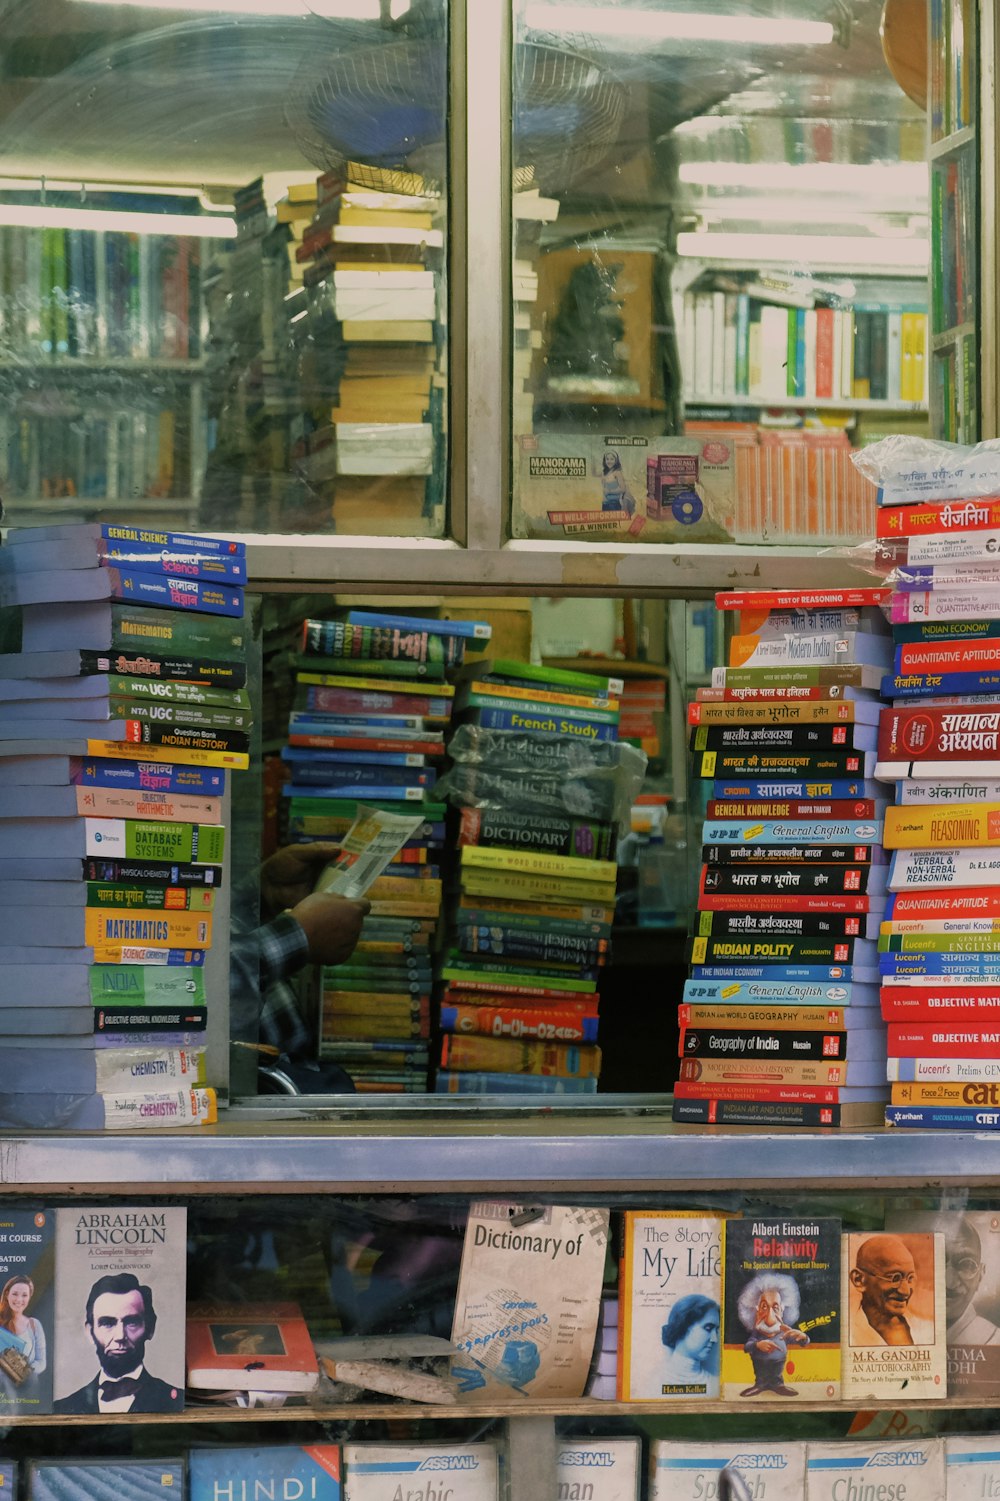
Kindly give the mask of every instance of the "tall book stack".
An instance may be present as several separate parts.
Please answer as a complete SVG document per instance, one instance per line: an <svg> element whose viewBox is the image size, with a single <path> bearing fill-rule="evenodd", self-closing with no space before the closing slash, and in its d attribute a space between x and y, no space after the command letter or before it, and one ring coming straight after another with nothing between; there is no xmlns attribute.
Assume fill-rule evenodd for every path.
<svg viewBox="0 0 1000 1501"><path fill-rule="evenodd" d="M689 953L692 965L680 1012L680 1070L672 1113L676 1122L835 1126L881 1121L887 1089L884 1077L886 1039L879 1004L877 937L885 899L885 858L881 843L885 791L874 779L880 679L893 651L881 605L889 591L870 589L786 593L762 591L716 595L717 608L738 613L726 667L713 670L713 686L700 690L689 712L696 776L712 781L704 829L698 908Z"/></svg>
<svg viewBox="0 0 1000 1501"><path fill-rule="evenodd" d="M512 428L515 435L526 435L534 432L534 404L532 366L543 345L543 323L538 304L538 262L545 225L555 220L559 210L559 199L542 196L537 188L516 192L513 199L513 231L514 253L512 268L513 314L512 362L513 385Z"/></svg>
<svg viewBox="0 0 1000 1501"><path fill-rule="evenodd" d="M456 731L448 746L453 765L445 785L457 817L458 897L450 915L450 945L442 967L438 1092L595 1092L601 1063L598 1035L598 980L609 953L617 874L616 774L623 748L617 743L621 680L494 659L463 670L455 700Z"/></svg>
<svg viewBox="0 0 1000 1501"><path fill-rule="evenodd" d="M1 1108L5 1125L97 1127L196 1124L215 1118L214 1090L205 1088L206 956L212 942L213 904L225 870L225 832L221 823L226 769L247 767L250 717L242 620L245 567L242 545L216 539L93 524L13 531L0 555L0 894L10 920L0 950L0 1024L6 1059Z"/></svg>
<svg viewBox="0 0 1000 1501"><path fill-rule="evenodd" d="M349 962L322 971L320 1056L341 1063L361 1091L418 1092L426 1089L431 1025L432 955L441 904L441 853L445 838L445 805L435 798L435 786L455 694L445 670L461 663L468 646L482 647L490 637L488 624L351 611L344 620L304 622L295 705L289 719L289 744L282 753L291 779L284 789L288 834L293 840L338 839L347 830L361 806L422 813L424 822L367 893L373 907Z"/></svg>
<svg viewBox="0 0 1000 1501"><path fill-rule="evenodd" d="M886 812L885 843L890 852L889 895L879 947L883 1014L888 1025L891 1102L886 1121L895 1126L995 1128L1000 1047L1000 809L1000 675L994 665L1000 655L1000 570L994 560L1000 499L907 503L905 490L896 504L885 491L877 529L893 559L891 614L896 652L882 692L893 701L882 713L875 776L895 783L895 804Z"/></svg>

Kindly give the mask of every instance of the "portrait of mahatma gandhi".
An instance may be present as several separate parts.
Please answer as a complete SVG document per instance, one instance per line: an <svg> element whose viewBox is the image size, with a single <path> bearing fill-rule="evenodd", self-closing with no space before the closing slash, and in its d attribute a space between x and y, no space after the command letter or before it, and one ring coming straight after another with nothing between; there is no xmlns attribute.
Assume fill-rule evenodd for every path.
<svg viewBox="0 0 1000 1501"><path fill-rule="evenodd" d="M934 1322L918 1311L924 1300L912 1244L929 1241L933 1247L932 1237L877 1233L856 1242L853 1264L848 1274L852 1295L849 1316L849 1344L854 1345L873 1345L916 1346L934 1344Z"/></svg>
<svg viewBox="0 0 1000 1501"><path fill-rule="evenodd" d="M960 1211L956 1210L909 1214L899 1217L898 1223L907 1229L939 1233L944 1237L946 1340L948 1344L979 1348L1000 1345L1000 1328L997 1323L1000 1311L1000 1225L992 1211Z"/></svg>

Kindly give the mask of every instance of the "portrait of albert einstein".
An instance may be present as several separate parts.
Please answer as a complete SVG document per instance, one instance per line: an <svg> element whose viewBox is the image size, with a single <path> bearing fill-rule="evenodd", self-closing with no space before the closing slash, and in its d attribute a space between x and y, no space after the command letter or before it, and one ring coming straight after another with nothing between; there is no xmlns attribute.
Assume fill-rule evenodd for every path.
<svg viewBox="0 0 1000 1501"><path fill-rule="evenodd" d="M783 1380L790 1346L806 1346L809 1342L808 1336L794 1326L800 1314L800 1293L795 1279L787 1274L760 1273L749 1281L742 1290L737 1301L737 1317L748 1335L743 1347L752 1361L754 1383L739 1394L744 1397L765 1393L794 1397L799 1394Z"/></svg>

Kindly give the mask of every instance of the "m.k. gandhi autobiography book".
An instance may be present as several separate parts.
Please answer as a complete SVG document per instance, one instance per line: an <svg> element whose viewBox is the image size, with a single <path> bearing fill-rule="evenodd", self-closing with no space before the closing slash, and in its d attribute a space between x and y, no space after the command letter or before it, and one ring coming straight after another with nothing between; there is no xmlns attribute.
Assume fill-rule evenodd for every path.
<svg viewBox="0 0 1000 1501"><path fill-rule="evenodd" d="M290 1443L263 1447L195 1448L188 1452L188 1501L341 1501L340 1445L325 1443L302 1445Z"/></svg>
<svg viewBox="0 0 1000 1501"><path fill-rule="evenodd" d="M1000 1395L1000 1212L962 1209L931 1212L910 1212L891 1215L889 1229L940 1233L944 1236L946 1337L948 1369L946 1394L986 1397Z"/></svg>
<svg viewBox="0 0 1000 1501"><path fill-rule="evenodd" d="M846 1234L842 1248L842 1299L844 1314L842 1349L842 1392L845 1400L904 1397L918 1399L943 1398L947 1393L947 1376L944 1236L939 1233L896 1231Z"/></svg>
<svg viewBox="0 0 1000 1501"><path fill-rule="evenodd" d="M941 1441L934 1439L900 1439L874 1443L839 1442L827 1444L810 1442L807 1447L806 1501L840 1501L844 1498L883 1498L895 1501L941 1501L945 1494L944 1449Z"/></svg>
<svg viewBox="0 0 1000 1501"><path fill-rule="evenodd" d="M53 1410L63 1413L173 1412L183 1408L186 1269L186 1209L182 1207L78 1205L58 1215L56 1241L55 1356L53 1375Z"/></svg>
<svg viewBox="0 0 1000 1501"><path fill-rule="evenodd" d="M52 1382L51 1367L53 1335L55 1249L54 1245L55 1215L51 1210L8 1210L0 1214L0 1415L44 1414L52 1411Z"/></svg>
<svg viewBox="0 0 1000 1501"><path fill-rule="evenodd" d="M175 1501L183 1495L183 1462L179 1459L119 1459L104 1458L91 1460L33 1460L27 1465L26 1496L32 1501L74 1501L82 1496L91 1501Z"/></svg>
<svg viewBox="0 0 1000 1501"><path fill-rule="evenodd" d="M777 1212L727 1221L724 1228L724 1341L722 1351L722 1394L725 1399L770 1398L832 1401L840 1396L841 1352L841 1222L834 1219L798 1219Z"/></svg>
<svg viewBox="0 0 1000 1501"><path fill-rule="evenodd" d="M650 1448L650 1478L649 1501L717 1501L722 1493L720 1478L724 1470L732 1483L727 1495L734 1497L752 1497L754 1501L801 1501L805 1494L805 1443L792 1441L785 1443L758 1443L751 1439L741 1442L688 1442L683 1440L661 1439L652 1441Z"/></svg>
<svg viewBox="0 0 1000 1501"><path fill-rule="evenodd" d="M529 1206L503 1201L475 1201L469 1208L451 1338L457 1348L452 1369L464 1399L472 1401L510 1389L534 1397L577 1397L583 1394L595 1339L608 1236L609 1214L603 1209L562 1206Z"/></svg>
<svg viewBox="0 0 1000 1501"><path fill-rule="evenodd" d="M968 1501L972 1498L987 1498L1000 1495L1000 1443L994 1435L949 1436L944 1440L945 1460L945 1485L943 1493L947 1501Z"/></svg>
<svg viewBox="0 0 1000 1501"><path fill-rule="evenodd" d="M619 1344L619 1400L719 1398L722 1217L665 1211L628 1211L625 1216L619 1297L621 1333Z"/></svg>
<svg viewBox="0 0 1000 1501"><path fill-rule="evenodd" d="M641 1440L636 1437L590 1437L562 1441L557 1448L557 1476L556 1501L638 1501L641 1469Z"/></svg>
<svg viewBox="0 0 1000 1501"><path fill-rule="evenodd" d="M345 1444L343 1448L345 1501L497 1501L498 1487L497 1453L492 1445L484 1443L443 1443L421 1445Z"/></svg>

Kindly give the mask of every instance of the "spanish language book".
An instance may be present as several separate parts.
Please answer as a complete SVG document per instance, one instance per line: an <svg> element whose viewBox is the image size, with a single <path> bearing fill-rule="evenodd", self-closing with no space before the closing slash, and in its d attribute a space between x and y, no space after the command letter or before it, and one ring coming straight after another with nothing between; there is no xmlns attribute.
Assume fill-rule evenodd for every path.
<svg viewBox="0 0 1000 1501"><path fill-rule="evenodd" d="M54 1411L69 1414L108 1412L154 1413L179 1411L183 1406L184 1368L184 1319L186 1284L186 1208L115 1205L104 1207L87 1204L67 1208L58 1217L56 1239L55 1360L53 1372Z"/></svg>
<svg viewBox="0 0 1000 1501"><path fill-rule="evenodd" d="M629 1211L625 1214L619 1297L621 1336L619 1344L619 1400L717 1399L720 1393L719 1376L723 1222L721 1216L665 1211Z"/></svg>
<svg viewBox="0 0 1000 1501"><path fill-rule="evenodd" d="M697 1442L671 1439L652 1440L650 1447L650 1480L649 1501L708 1501L723 1494L719 1479L724 1471L731 1482L727 1494L731 1497L752 1497L756 1501L801 1501L805 1493L805 1443L793 1441L784 1443L756 1442L751 1438L744 1441Z"/></svg>
<svg viewBox="0 0 1000 1501"><path fill-rule="evenodd" d="M510 1390L534 1397L580 1397L584 1391L595 1339L608 1237L609 1217L607 1209L561 1206L524 1206L506 1201L474 1201L469 1207L452 1331L453 1369L461 1394L471 1401Z"/></svg>
<svg viewBox="0 0 1000 1501"><path fill-rule="evenodd" d="M864 1443L839 1442L826 1444L809 1442L807 1452L807 1501L839 1501L845 1497L892 1497L904 1501L937 1501L945 1496L944 1452L940 1439L901 1439L892 1442Z"/></svg>
<svg viewBox="0 0 1000 1501"><path fill-rule="evenodd" d="M938 1399L946 1395L947 1370L944 1236L935 1232L855 1232L845 1235L842 1250L842 1303L844 1310L842 1387L844 1399Z"/></svg>
<svg viewBox="0 0 1000 1501"><path fill-rule="evenodd" d="M557 1450L557 1495L558 1501L638 1501L641 1471L641 1440L636 1437L590 1437L562 1440Z"/></svg>
<svg viewBox="0 0 1000 1501"><path fill-rule="evenodd" d="M722 1394L724 1399L771 1398L835 1401L840 1395L841 1222L835 1219L793 1219L780 1212L729 1220L724 1226L724 1341L722 1351Z"/></svg>
<svg viewBox="0 0 1000 1501"><path fill-rule="evenodd" d="M0 1415L48 1414L52 1409L52 1365L55 1251L54 1238L55 1216L52 1211L20 1209L6 1210L0 1218Z"/></svg>
<svg viewBox="0 0 1000 1501"><path fill-rule="evenodd" d="M266 1497L279 1501L341 1501L341 1469L339 1445L327 1443L303 1444L287 1443L260 1447L193 1448L188 1455L188 1501L250 1501Z"/></svg>
<svg viewBox="0 0 1000 1501"><path fill-rule="evenodd" d="M994 1210L955 1209L893 1215L887 1228L910 1231L939 1232L944 1236L946 1333L948 1368L948 1396L1000 1396L1000 1213Z"/></svg>
<svg viewBox="0 0 1000 1501"><path fill-rule="evenodd" d="M26 1492L31 1501L75 1501L82 1496L91 1501L174 1501L183 1494L183 1461L179 1459L124 1459L102 1458L90 1460L35 1460L28 1464Z"/></svg>
<svg viewBox="0 0 1000 1501"><path fill-rule="evenodd" d="M396 1501L408 1497L412 1501L491 1501L498 1501L498 1471L496 1450L488 1443L442 1443L421 1445L383 1444L345 1444L343 1448L345 1501Z"/></svg>

